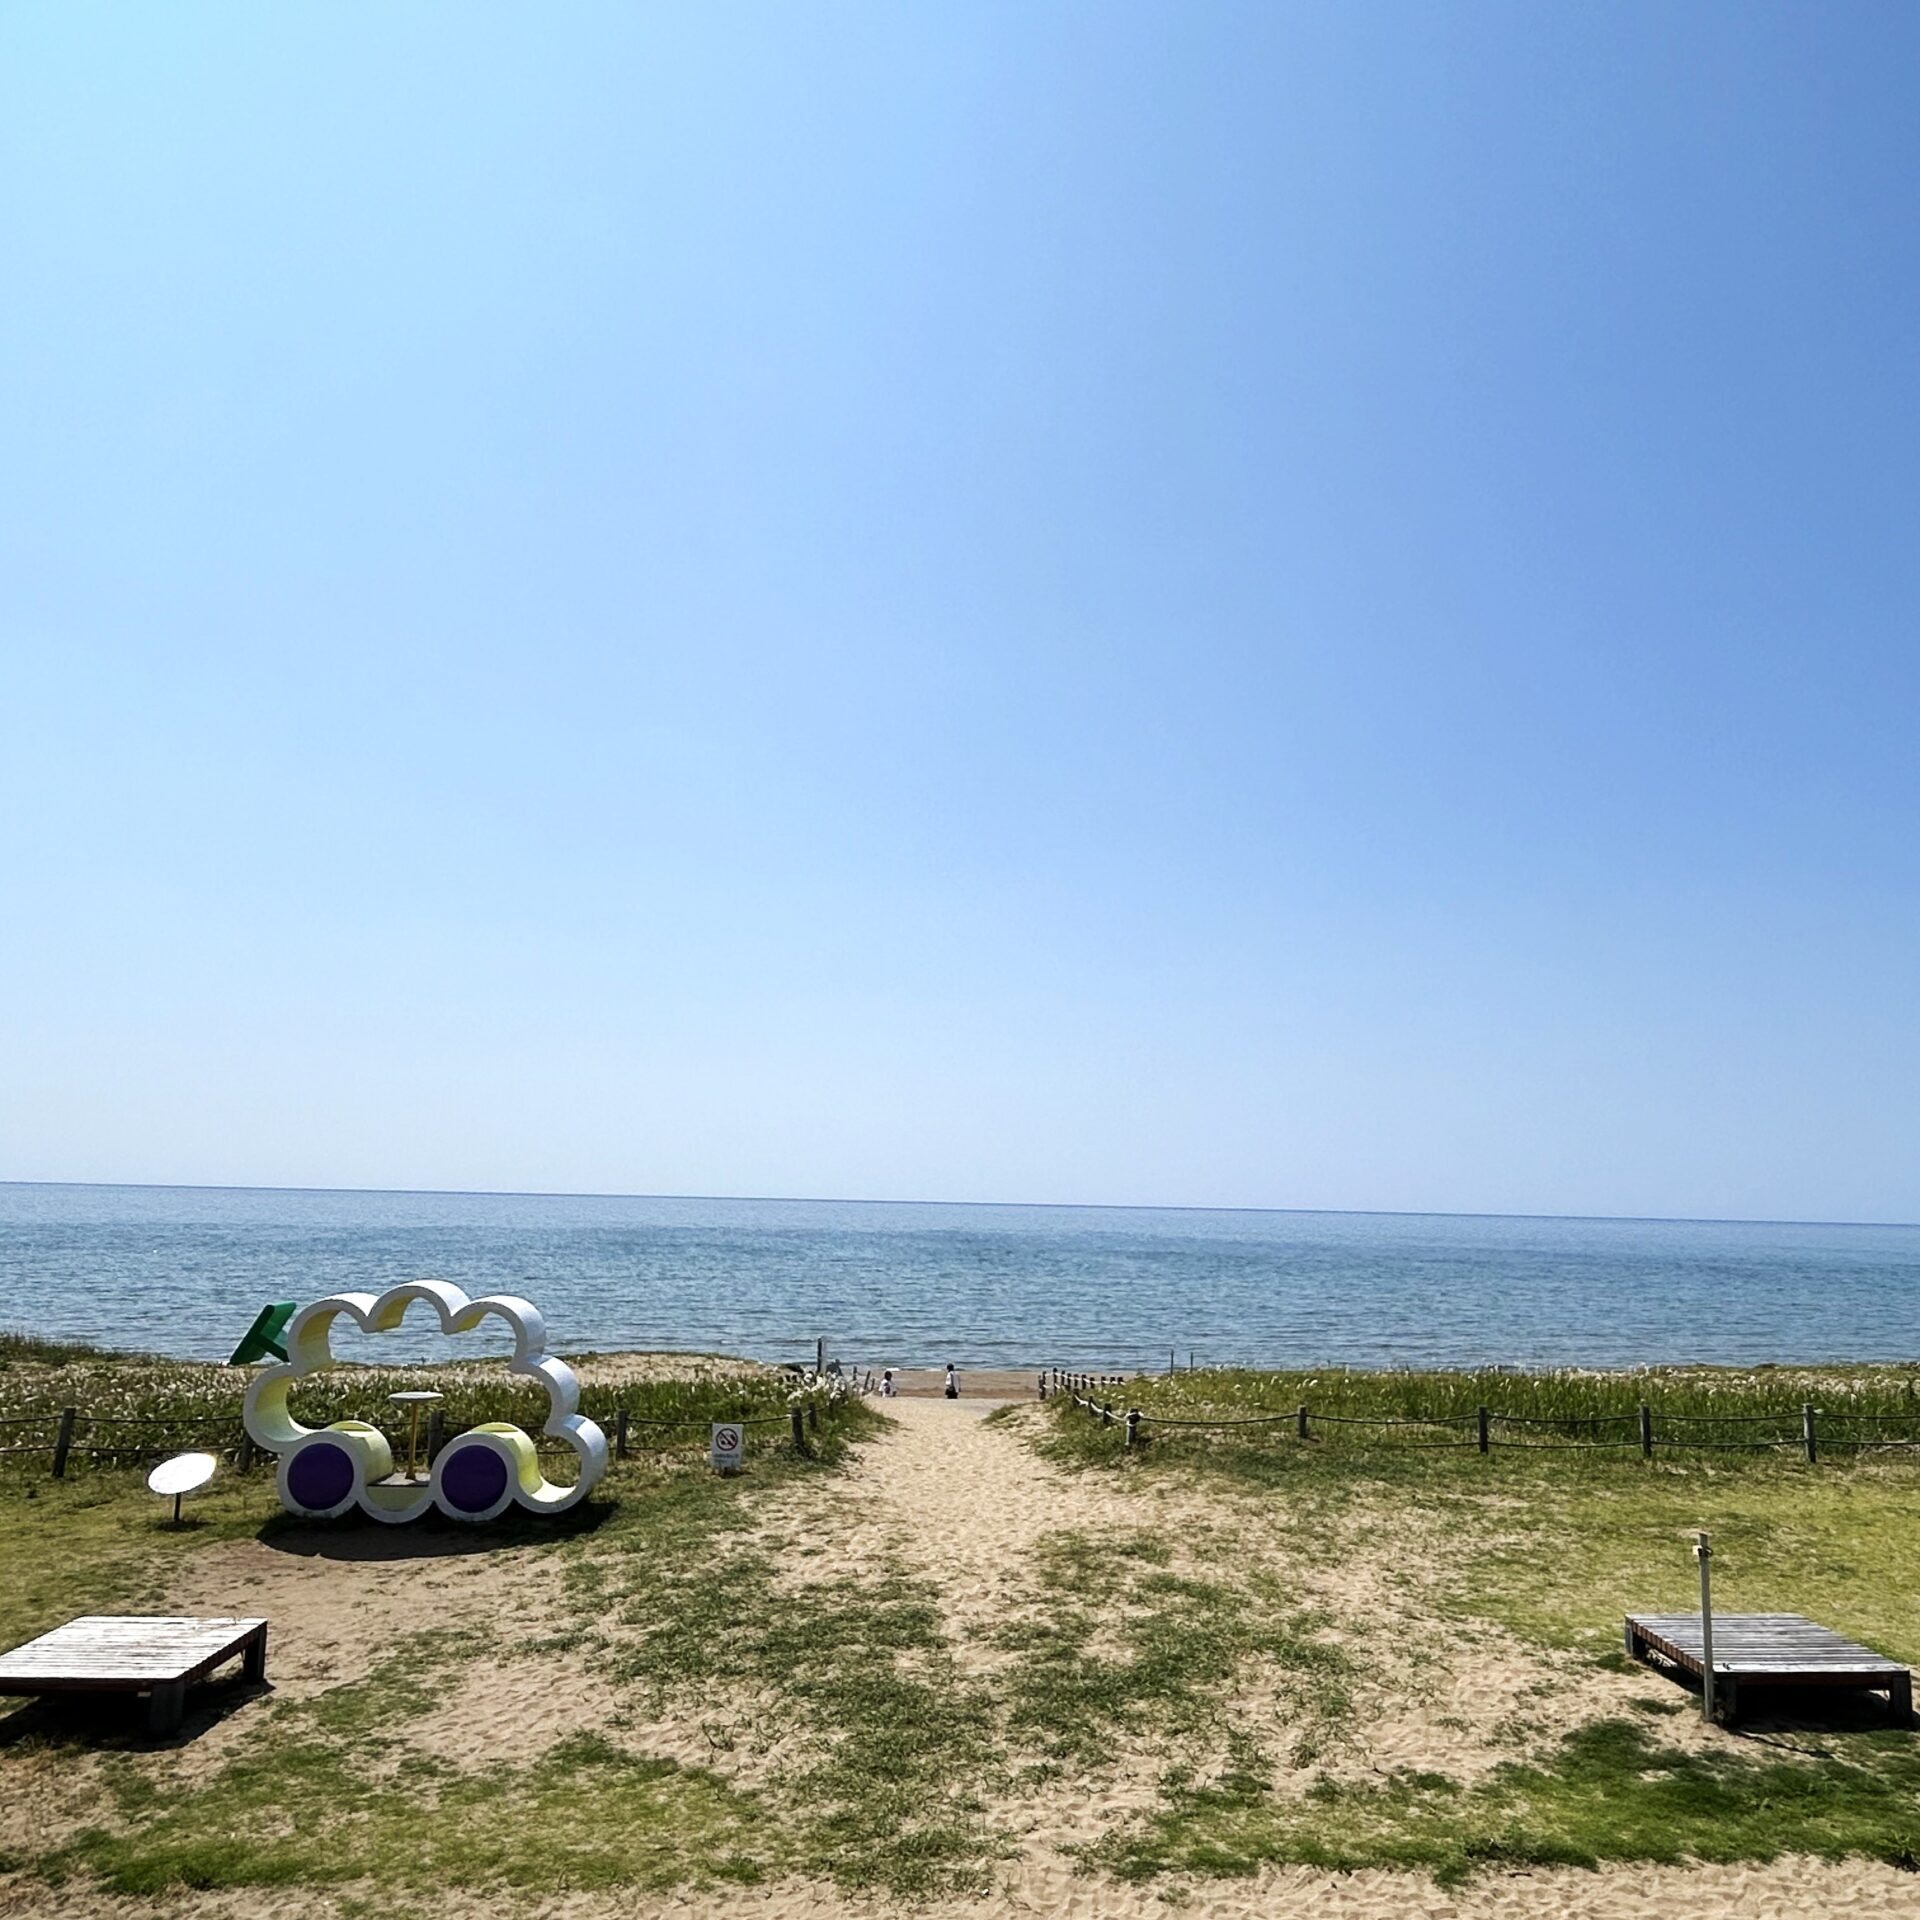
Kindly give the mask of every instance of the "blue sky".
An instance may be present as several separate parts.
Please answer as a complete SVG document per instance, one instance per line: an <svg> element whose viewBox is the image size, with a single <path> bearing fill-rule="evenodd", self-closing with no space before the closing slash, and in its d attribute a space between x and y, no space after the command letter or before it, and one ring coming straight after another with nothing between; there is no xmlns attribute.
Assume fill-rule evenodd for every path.
<svg viewBox="0 0 1920 1920"><path fill-rule="evenodd" d="M114 9L52 3L0 15L0 1177L1920 1219L1920 775L1916 775L1920 12L1906 5L1045 5Z"/></svg>

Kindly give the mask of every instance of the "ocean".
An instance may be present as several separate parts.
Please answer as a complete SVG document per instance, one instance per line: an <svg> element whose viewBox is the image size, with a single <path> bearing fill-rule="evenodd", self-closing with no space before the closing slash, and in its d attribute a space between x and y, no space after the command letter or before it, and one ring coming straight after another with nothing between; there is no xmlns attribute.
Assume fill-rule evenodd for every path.
<svg viewBox="0 0 1920 1920"><path fill-rule="evenodd" d="M1920 1227L1389 1214L0 1184L0 1328L199 1358L224 1358L261 1304L430 1276L535 1300L559 1349L675 1348L797 1359L819 1340L857 1364L1133 1367L1185 1362L1317 1366L1806 1362L1920 1356ZM450 1346L413 1325L379 1343L385 1358L428 1358ZM493 1350L485 1336L469 1336L451 1351Z"/></svg>

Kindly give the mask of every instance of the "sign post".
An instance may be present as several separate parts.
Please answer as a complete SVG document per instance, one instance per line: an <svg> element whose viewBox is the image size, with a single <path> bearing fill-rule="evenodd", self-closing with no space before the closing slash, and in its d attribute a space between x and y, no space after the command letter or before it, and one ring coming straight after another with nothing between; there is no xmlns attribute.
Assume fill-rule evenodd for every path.
<svg viewBox="0 0 1920 1920"><path fill-rule="evenodd" d="M743 1462L743 1427L734 1423L717 1422L712 1425L710 1441L710 1457L713 1468L722 1475L740 1472Z"/></svg>
<svg viewBox="0 0 1920 1920"><path fill-rule="evenodd" d="M1708 1532L1701 1530L1696 1532L1694 1549L1699 1563L1701 1603L1703 1699L1703 1714L1709 1722L1713 1721L1715 1710L1715 1688L1713 1650L1713 1625L1710 1570L1711 1552Z"/></svg>

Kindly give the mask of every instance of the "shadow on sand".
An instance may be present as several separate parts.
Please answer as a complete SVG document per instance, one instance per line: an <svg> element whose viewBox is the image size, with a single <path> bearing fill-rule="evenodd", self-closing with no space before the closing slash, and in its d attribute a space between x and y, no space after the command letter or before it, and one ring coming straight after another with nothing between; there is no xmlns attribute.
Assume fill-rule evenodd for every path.
<svg viewBox="0 0 1920 1920"><path fill-rule="evenodd" d="M273 1692L269 1681L247 1679L238 1672L189 1687L182 1723L166 1733L155 1733L149 1729L146 1697L124 1692L55 1694L30 1699L8 1714L0 1710L0 1751L20 1749L54 1752L69 1750L163 1752L185 1748L233 1712Z"/></svg>
<svg viewBox="0 0 1920 1920"><path fill-rule="evenodd" d="M615 1513L617 1502L590 1499L581 1506L552 1517L533 1516L517 1509L493 1522L476 1525L455 1522L435 1513L405 1524L386 1524L356 1513L331 1521L314 1521L283 1513L272 1515L258 1530L257 1539L272 1550L295 1556L345 1562L380 1563L459 1558L558 1543L590 1536Z"/></svg>

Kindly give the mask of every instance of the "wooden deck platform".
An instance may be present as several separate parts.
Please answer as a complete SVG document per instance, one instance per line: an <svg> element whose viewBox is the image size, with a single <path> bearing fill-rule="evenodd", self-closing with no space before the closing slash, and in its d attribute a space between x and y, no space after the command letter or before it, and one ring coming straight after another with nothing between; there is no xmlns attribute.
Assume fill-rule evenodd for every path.
<svg viewBox="0 0 1920 1920"><path fill-rule="evenodd" d="M1729 1722L1737 1716L1743 1687L1796 1688L1851 1688L1886 1692L1894 1722L1905 1725L1912 1713L1911 1671L1798 1614L1722 1614L1713 1614L1714 1686L1718 1716ZM1703 1675L1704 1659L1700 1614L1627 1615L1625 1622L1626 1652L1642 1662L1655 1653L1695 1676Z"/></svg>
<svg viewBox="0 0 1920 1920"><path fill-rule="evenodd" d="M247 1679L264 1679L268 1622L264 1619L85 1615L0 1656L0 1694L25 1695L113 1691L150 1694L149 1722L154 1732L170 1732L181 1723L187 1686L203 1679L230 1657L242 1656Z"/></svg>

